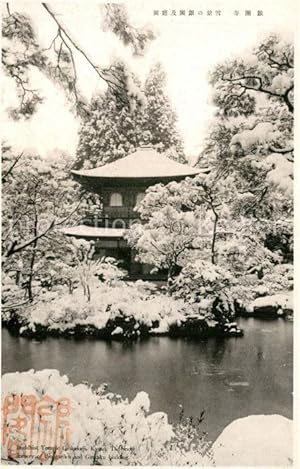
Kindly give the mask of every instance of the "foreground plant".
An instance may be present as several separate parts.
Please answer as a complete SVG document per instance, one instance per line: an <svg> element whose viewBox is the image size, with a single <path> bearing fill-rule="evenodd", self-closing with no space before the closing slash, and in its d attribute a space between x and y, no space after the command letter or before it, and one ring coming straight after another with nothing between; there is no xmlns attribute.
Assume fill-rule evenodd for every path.
<svg viewBox="0 0 300 469"><path fill-rule="evenodd" d="M107 393L104 385L95 390L84 384L75 385L69 384L67 376L60 376L58 370L46 370L38 371L31 370L27 372L5 374L2 380L2 393L5 425L2 452L3 460L23 464L51 464L94 465L184 465L193 463L203 465L208 462L208 442L196 435L194 427L181 425L171 426L166 414L162 412L150 413L150 401L146 392L139 392L131 402L118 395ZM16 418L26 421L21 433L13 423ZM45 421L43 417L39 418L41 410L47 410L47 428L45 431ZM46 431L47 446L38 435ZM62 436L58 437L59 432L55 430L55 420ZM52 432L50 437L50 425Z"/></svg>

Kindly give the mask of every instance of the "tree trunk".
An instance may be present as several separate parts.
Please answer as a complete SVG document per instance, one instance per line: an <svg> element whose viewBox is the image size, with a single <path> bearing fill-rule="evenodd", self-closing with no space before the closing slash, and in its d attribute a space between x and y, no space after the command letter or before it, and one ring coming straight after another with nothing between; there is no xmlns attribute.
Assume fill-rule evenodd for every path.
<svg viewBox="0 0 300 469"><path fill-rule="evenodd" d="M173 278L174 268L174 264L170 265L168 269L167 280L167 291L169 296L173 295L172 294L171 287L171 285Z"/></svg>
<svg viewBox="0 0 300 469"><path fill-rule="evenodd" d="M70 294L74 293L73 292L73 287L72 280L70 279L68 279L67 282L69 293Z"/></svg>
<svg viewBox="0 0 300 469"><path fill-rule="evenodd" d="M15 279L16 285L20 285L21 283L22 275L20 270L17 270L16 273L16 281Z"/></svg>
<svg viewBox="0 0 300 469"><path fill-rule="evenodd" d="M91 299L91 293L89 285L87 285L87 297L89 303Z"/></svg>
<svg viewBox="0 0 300 469"><path fill-rule="evenodd" d="M213 230L213 234L211 248L211 260L212 264L216 264L216 256L215 251L216 239L216 235L218 219L218 215L214 210L214 217L215 215Z"/></svg>
<svg viewBox="0 0 300 469"><path fill-rule="evenodd" d="M37 240L36 240L33 245L33 251L30 262L30 271L28 281L28 287L27 285L28 293L28 297L29 301L32 301L33 297L32 284L34 273L34 267L36 255Z"/></svg>

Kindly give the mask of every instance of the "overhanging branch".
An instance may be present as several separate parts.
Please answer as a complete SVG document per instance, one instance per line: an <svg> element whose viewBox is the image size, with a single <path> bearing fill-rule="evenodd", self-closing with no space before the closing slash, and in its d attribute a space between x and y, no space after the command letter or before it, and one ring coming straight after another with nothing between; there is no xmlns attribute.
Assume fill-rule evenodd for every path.
<svg viewBox="0 0 300 469"><path fill-rule="evenodd" d="M67 29L57 17L57 16L48 3L42 3L42 5L47 12L56 23L60 31L60 36L66 46L70 52L70 47L67 43L66 38L72 46L82 55L99 77L100 79L104 81L113 92L120 91L120 87L125 94L126 90L126 85L124 88L123 83L115 83L110 80L105 76L105 72L98 66L94 62L89 56L85 50L77 44L77 43L73 38L70 33ZM65 38L63 37L62 33L64 34ZM72 60L73 63L73 57Z"/></svg>
<svg viewBox="0 0 300 469"><path fill-rule="evenodd" d="M289 93L293 90L294 86L292 85L283 93L277 93L264 87L263 82L261 77L256 75L245 75L233 78L229 77L225 77L224 72L221 75L221 80L224 82L229 82L246 90L251 90L256 91L272 96L279 98L283 100L287 106L290 112L294 112L294 107L289 98ZM252 86L244 82L247 80L256 80L257 86L254 85Z"/></svg>

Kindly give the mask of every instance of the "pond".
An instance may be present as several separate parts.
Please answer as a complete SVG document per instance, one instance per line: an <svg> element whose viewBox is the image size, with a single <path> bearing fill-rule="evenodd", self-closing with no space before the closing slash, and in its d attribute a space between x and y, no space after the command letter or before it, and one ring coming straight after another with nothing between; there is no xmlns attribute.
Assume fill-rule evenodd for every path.
<svg viewBox="0 0 300 469"><path fill-rule="evenodd" d="M204 420L201 424L201 431L207 432L210 440L215 440L225 426L235 419L252 414L280 414L292 419L293 363L293 324L282 319L274 320L263 320L248 318L239 320L239 326L244 328L245 334L243 338L217 339L211 338L204 341L196 341L163 337L155 337L141 342L131 343L110 342L86 340L76 341L60 338L49 338L40 342L19 337L14 337L6 330L2 329L2 373L33 369L56 368L63 374L67 374L71 382L75 384L85 381L97 386L104 382L109 384L109 391L120 394L124 397L133 398L137 392L143 390L148 393L151 401L151 411L166 411L171 422L179 421L181 408L186 417L193 417L194 421L204 410Z"/></svg>

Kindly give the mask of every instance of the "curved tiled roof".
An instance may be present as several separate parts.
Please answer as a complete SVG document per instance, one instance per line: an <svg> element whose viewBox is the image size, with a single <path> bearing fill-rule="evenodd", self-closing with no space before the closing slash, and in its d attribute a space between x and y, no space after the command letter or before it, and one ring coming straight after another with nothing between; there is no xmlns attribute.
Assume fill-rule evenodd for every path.
<svg viewBox="0 0 300 469"><path fill-rule="evenodd" d="M71 171L74 175L99 178L148 178L171 177L181 177L194 176L202 172L200 169L176 162L159 153L154 149L150 147L141 147L131 154L125 157L103 166L88 170Z"/></svg>

